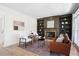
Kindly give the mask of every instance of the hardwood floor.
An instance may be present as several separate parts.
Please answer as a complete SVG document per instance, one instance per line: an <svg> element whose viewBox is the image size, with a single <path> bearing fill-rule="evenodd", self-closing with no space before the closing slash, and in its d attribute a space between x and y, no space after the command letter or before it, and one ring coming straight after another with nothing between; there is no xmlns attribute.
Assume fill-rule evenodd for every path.
<svg viewBox="0 0 79 59"><path fill-rule="evenodd" d="M0 56L37 56L37 55L29 51L27 51L15 45L7 47L4 48L0 48Z"/></svg>
<svg viewBox="0 0 79 59"><path fill-rule="evenodd" d="M18 45L14 45L12 46L7 47L3 48L0 48L0 56L38 56L38 55L31 52L23 49L17 46ZM79 54L73 44L71 46L70 56L78 56Z"/></svg>
<svg viewBox="0 0 79 59"><path fill-rule="evenodd" d="M71 45L70 56L79 56L79 53L76 48L75 48L73 44Z"/></svg>

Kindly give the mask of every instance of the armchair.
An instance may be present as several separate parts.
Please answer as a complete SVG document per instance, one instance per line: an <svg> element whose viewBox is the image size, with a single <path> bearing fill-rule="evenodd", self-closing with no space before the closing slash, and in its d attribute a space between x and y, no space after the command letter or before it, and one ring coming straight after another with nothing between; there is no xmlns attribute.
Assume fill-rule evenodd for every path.
<svg viewBox="0 0 79 59"><path fill-rule="evenodd" d="M61 53L67 56L69 56L70 52L71 43L65 35L63 42L56 42L56 39L51 42L50 43L49 47L50 53L54 52Z"/></svg>

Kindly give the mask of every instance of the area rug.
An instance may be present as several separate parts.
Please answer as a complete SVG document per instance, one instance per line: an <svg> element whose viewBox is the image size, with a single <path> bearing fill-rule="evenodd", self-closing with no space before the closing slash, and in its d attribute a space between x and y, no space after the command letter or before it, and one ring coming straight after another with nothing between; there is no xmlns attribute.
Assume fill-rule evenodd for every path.
<svg viewBox="0 0 79 59"><path fill-rule="evenodd" d="M48 48L49 44L47 43L44 44L46 45L42 45L42 43L38 44L38 42L33 43L35 44L31 44L29 43L27 44L27 48L21 47L22 48L26 50L30 51L40 56L64 56L64 55L60 53L56 53L54 52L50 53Z"/></svg>

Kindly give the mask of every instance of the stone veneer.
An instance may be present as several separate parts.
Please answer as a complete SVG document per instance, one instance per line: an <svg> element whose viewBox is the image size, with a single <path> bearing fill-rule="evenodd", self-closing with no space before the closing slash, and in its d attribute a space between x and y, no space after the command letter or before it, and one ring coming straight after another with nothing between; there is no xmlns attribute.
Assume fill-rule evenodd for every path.
<svg viewBox="0 0 79 59"><path fill-rule="evenodd" d="M55 32L56 33L55 36L58 36L59 34L59 17L57 16L50 16L52 17L48 17L44 18L44 34L47 39L46 31L47 32ZM52 21L50 20L54 20L54 28L47 28L47 21Z"/></svg>

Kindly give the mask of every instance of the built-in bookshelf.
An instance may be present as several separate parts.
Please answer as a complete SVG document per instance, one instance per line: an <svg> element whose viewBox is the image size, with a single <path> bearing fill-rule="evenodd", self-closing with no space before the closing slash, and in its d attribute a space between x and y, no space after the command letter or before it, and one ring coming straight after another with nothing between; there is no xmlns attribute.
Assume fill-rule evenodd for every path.
<svg viewBox="0 0 79 59"><path fill-rule="evenodd" d="M49 32L54 32L52 31L56 32L56 36L57 36L61 33L60 32L64 30L65 31L68 33L70 39L71 39L72 33L72 15L71 14L67 15L55 16L46 17L37 19L37 32L39 36L43 36L47 37L46 33ZM49 22L47 21L54 21L54 23L52 22L51 26L52 25L53 25L55 26L47 27L47 25L51 25L47 23Z"/></svg>
<svg viewBox="0 0 79 59"><path fill-rule="evenodd" d="M38 19L37 22L37 31L39 36L44 36L44 20L42 19Z"/></svg>
<svg viewBox="0 0 79 59"><path fill-rule="evenodd" d="M71 39L72 31L72 15L64 15L59 18L60 25L59 23L60 31L59 29L60 32L63 31L67 32L69 36L70 40Z"/></svg>

